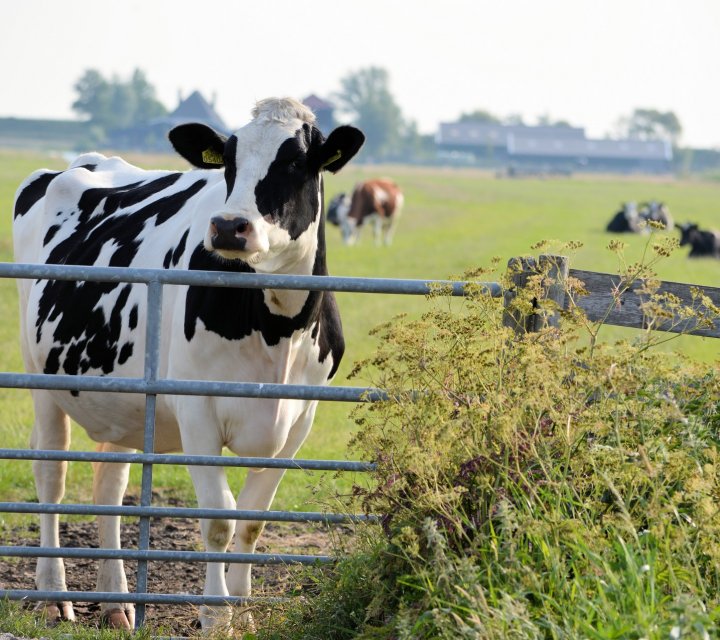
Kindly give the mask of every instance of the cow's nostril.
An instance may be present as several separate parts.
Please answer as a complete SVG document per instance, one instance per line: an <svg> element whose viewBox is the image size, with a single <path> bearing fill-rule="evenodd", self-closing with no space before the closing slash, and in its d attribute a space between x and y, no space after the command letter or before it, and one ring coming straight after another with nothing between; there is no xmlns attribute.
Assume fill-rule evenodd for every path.
<svg viewBox="0 0 720 640"><path fill-rule="evenodd" d="M249 231L251 227L250 223L246 218L240 217L236 217L228 219L222 216L214 216L210 222L210 234L216 236L239 236Z"/></svg>

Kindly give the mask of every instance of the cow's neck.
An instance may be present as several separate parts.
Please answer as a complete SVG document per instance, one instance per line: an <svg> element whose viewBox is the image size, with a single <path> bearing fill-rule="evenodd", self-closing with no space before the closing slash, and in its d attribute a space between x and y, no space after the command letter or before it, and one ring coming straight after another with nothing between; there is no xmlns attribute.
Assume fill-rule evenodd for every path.
<svg viewBox="0 0 720 640"><path fill-rule="evenodd" d="M263 289L263 298L270 312L276 315L294 318L304 310L309 311L306 307L308 303L314 307L319 305L322 297L318 292L290 289ZM327 268L325 262L325 246L323 234L324 230L321 223L318 230L318 242L314 243L313 250L307 252L291 263L285 265L281 272L288 275L327 275ZM315 317L314 313L310 310L310 318ZM313 300L308 301L308 296Z"/></svg>
<svg viewBox="0 0 720 640"><path fill-rule="evenodd" d="M292 318L298 315L307 303L308 297L312 293L304 290L276 289L263 289L264 301L271 313ZM313 251L293 262L285 265L279 273L290 275L314 275L315 273L317 251Z"/></svg>
<svg viewBox="0 0 720 640"><path fill-rule="evenodd" d="M322 293L302 290L270 289L263 290L264 301L271 313L294 318L304 310L310 312L308 321L313 322L322 300ZM324 212L321 208L318 219L316 241L311 244L307 251L303 253L290 263L283 265L280 273L291 275L327 275ZM307 309L307 304L311 305L312 309Z"/></svg>

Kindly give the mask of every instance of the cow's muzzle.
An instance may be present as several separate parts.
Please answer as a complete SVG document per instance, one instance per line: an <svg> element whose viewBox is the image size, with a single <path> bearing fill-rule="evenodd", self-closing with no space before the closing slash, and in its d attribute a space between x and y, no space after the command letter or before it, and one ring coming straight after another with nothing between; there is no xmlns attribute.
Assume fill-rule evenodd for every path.
<svg viewBox="0 0 720 640"><path fill-rule="evenodd" d="M214 216L210 222L210 240L214 249L234 251L244 251L247 243L247 237L253 227L246 218L240 217L235 217L227 219L221 216Z"/></svg>

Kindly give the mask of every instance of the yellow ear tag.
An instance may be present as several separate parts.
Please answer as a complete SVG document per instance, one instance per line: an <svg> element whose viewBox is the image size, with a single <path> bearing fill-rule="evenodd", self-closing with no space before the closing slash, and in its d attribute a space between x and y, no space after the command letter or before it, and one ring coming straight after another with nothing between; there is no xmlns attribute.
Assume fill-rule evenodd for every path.
<svg viewBox="0 0 720 640"><path fill-rule="evenodd" d="M341 158L342 154L340 150L338 150L335 154L323 163L320 168L321 170L325 168L340 158Z"/></svg>
<svg viewBox="0 0 720 640"><path fill-rule="evenodd" d="M209 164L220 165L224 165L223 156L215 150L208 148L202 152L202 159L204 163Z"/></svg>

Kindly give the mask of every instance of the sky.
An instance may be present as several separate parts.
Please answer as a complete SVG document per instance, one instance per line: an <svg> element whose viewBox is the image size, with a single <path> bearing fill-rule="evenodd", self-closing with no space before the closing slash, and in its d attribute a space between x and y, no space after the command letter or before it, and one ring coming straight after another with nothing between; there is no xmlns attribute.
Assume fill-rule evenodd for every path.
<svg viewBox="0 0 720 640"><path fill-rule="evenodd" d="M331 96L340 89L340 78L368 66L384 67L390 74L390 89L406 120L414 120L422 133L435 133L439 122L455 121L461 113L482 108L501 117L519 113L529 125L544 115L584 127L590 138L616 134L618 120L640 107L675 112L683 127L681 145L720 149L720 0L310 0L245 1L241 0L3 0L0 16L0 117L49 118L79 118L70 108L76 96L73 85L88 68L98 69L105 77L127 80L134 68L141 68L167 108L174 109L179 99L196 89L215 102L217 111L232 129L246 123L255 101L271 96Z"/></svg>

